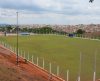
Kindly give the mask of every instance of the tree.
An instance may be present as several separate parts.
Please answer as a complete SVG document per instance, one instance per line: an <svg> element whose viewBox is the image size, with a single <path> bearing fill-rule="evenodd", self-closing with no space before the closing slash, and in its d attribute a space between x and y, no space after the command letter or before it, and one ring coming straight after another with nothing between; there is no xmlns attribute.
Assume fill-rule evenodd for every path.
<svg viewBox="0 0 100 81"><path fill-rule="evenodd" d="M79 29L75 32L78 34L84 34L86 32L84 30L80 29Z"/></svg>
<svg viewBox="0 0 100 81"><path fill-rule="evenodd" d="M11 25L7 25L6 28L6 30L5 31L9 33L10 33L12 29L13 29Z"/></svg>
<svg viewBox="0 0 100 81"><path fill-rule="evenodd" d="M13 30L14 34L15 33L17 32L17 28L15 27ZM22 28L18 28L19 33L21 29Z"/></svg>
<svg viewBox="0 0 100 81"><path fill-rule="evenodd" d="M0 31L3 32L5 31L5 27L0 27Z"/></svg>
<svg viewBox="0 0 100 81"><path fill-rule="evenodd" d="M22 32L28 32L28 28L26 27L22 29Z"/></svg>

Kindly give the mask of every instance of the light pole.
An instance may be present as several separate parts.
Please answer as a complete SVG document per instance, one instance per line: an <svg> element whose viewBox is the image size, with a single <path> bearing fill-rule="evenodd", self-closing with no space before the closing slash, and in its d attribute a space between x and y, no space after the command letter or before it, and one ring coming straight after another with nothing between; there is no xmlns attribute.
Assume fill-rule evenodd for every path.
<svg viewBox="0 0 100 81"><path fill-rule="evenodd" d="M16 28L17 32L16 30L17 36L17 44L16 42L17 46L16 48L18 49L16 49L17 55L16 59L17 63L18 66L19 62L19 59L18 50L19 52L18 47L19 47L18 44L18 35L19 31L18 33L19 28L18 23L18 12L16 12L17 16L17 27Z"/></svg>

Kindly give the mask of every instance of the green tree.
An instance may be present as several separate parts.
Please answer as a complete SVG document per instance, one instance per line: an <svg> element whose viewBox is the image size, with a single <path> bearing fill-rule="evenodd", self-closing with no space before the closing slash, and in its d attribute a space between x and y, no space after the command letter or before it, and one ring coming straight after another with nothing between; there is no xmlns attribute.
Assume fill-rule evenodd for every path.
<svg viewBox="0 0 100 81"><path fill-rule="evenodd" d="M6 28L6 30L5 31L9 33L10 33L12 29L13 29L11 25L7 25Z"/></svg>
<svg viewBox="0 0 100 81"><path fill-rule="evenodd" d="M28 32L28 28L26 27L22 29L22 32Z"/></svg>
<svg viewBox="0 0 100 81"><path fill-rule="evenodd" d="M80 29L79 29L75 32L78 34L84 34L86 32L84 30Z"/></svg>

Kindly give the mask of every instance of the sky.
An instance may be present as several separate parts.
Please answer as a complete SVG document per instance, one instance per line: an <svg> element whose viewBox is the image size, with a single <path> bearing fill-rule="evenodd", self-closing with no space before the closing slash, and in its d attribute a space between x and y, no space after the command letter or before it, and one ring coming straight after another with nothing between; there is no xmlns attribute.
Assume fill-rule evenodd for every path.
<svg viewBox="0 0 100 81"><path fill-rule="evenodd" d="M16 12L19 12L19 24L62 24L66 25L73 24L99 24L100 22L100 0L94 0L94 2L93 3L89 3L89 0L0 0L0 24L16 24Z"/></svg>

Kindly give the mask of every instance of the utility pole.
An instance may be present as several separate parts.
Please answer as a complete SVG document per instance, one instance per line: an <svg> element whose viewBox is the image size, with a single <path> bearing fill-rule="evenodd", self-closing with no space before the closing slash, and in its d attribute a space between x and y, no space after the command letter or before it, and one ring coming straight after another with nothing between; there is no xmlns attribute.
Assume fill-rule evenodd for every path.
<svg viewBox="0 0 100 81"><path fill-rule="evenodd" d="M16 28L17 32L16 30L17 36L17 44L16 42L17 46L16 49L17 47L16 51L17 55L16 60L18 66L19 63L19 59L18 50L19 52L18 47L19 47L18 42L18 35L19 31L18 33L19 28L18 23L18 12L16 12L17 16L17 27Z"/></svg>

